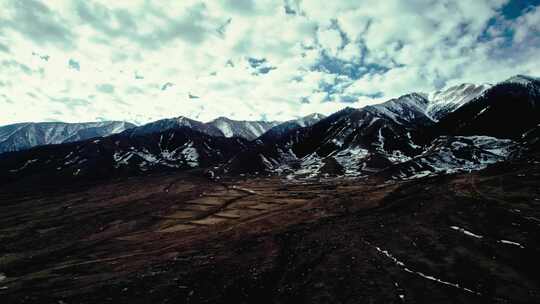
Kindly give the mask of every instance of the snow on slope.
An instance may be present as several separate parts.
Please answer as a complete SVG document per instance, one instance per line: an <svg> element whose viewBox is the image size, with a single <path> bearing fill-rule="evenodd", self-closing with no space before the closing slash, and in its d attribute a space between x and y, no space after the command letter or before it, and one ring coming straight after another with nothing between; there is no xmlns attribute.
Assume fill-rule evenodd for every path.
<svg viewBox="0 0 540 304"><path fill-rule="evenodd" d="M441 136L434 140L428 148L420 155L387 170L386 174L397 179L406 179L415 178L438 174L448 174L460 172L466 172L484 169L489 165L498 162L506 160L511 153L519 148L517 143L511 140L505 139L499 139L487 136Z"/></svg>
<svg viewBox="0 0 540 304"><path fill-rule="evenodd" d="M426 112L429 102L426 95L419 93L412 93L385 102L380 104L365 107L365 109L372 110L380 113L385 118L390 118L395 122L402 125L419 122L426 122L431 119Z"/></svg>
<svg viewBox="0 0 540 304"><path fill-rule="evenodd" d="M462 84L460 85L453 86L444 90L435 92L429 95L428 99L430 101L427 107L426 112L432 119L436 121L447 114L466 104L470 101L480 96L488 89L493 86L489 84L476 85L474 84Z"/></svg>
<svg viewBox="0 0 540 304"><path fill-rule="evenodd" d="M536 77L529 76L525 75L516 75L512 77L503 82L504 83L513 83L517 84L528 85L535 82L539 82L540 80L540 78Z"/></svg>
<svg viewBox="0 0 540 304"><path fill-rule="evenodd" d="M273 127L274 127L282 122L270 121L272 122L262 121L242 121L232 120L225 117L220 117L208 123L207 124L215 127L221 131L225 137L241 137L249 140L253 140L260 136Z"/></svg>
<svg viewBox="0 0 540 304"><path fill-rule="evenodd" d="M22 123L4 126L0 127L0 153L21 150L40 145L57 144L78 141L96 137L100 137L115 134L136 126L127 122L117 121L107 121L105 122L75 123L49 122L39 123Z"/></svg>
<svg viewBox="0 0 540 304"><path fill-rule="evenodd" d="M213 136L223 136L223 133L219 129L214 126L203 123L199 121L194 120L181 116L177 117L168 119L163 119L152 122L132 129L127 132L131 136L135 136L162 132L171 129L177 129L183 127L187 127L193 130Z"/></svg>

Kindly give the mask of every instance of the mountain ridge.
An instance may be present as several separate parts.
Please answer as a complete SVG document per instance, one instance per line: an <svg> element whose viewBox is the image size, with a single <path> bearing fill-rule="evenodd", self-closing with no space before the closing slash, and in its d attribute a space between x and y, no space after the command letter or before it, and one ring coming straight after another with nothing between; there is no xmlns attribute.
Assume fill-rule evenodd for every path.
<svg viewBox="0 0 540 304"><path fill-rule="evenodd" d="M0 164L8 178L25 175L24 171L42 170L54 172L66 170L76 178L84 174L84 167L72 167L73 162L58 159L58 153L86 159L95 159L108 170L138 174L166 170L184 170L204 167L213 176L243 174L274 174L295 178L316 178L332 176L360 177L381 172L395 172L386 176L393 178L408 178L436 174L447 174L464 170L479 170L490 164L505 160L518 148L526 144L521 138L540 124L538 109L540 90L539 81L528 77L526 83L504 81L488 87L467 85L452 87L443 92L458 92L459 94L445 94L449 99L432 102L426 94L412 93L391 99L386 102L357 109L349 107L327 116L313 114L272 127L254 140L236 136L232 132L226 135L216 126L182 117L160 120L106 137L78 142L69 149L62 145L33 149L26 153L12 153L0 158ZM499 121L509 113L523 118L509 129ZM430 115L430 107L434 104L452 105L435 111L440 115L435 119ZM163 143L170 140L169 136L187 139L164 149ZM219 118L214 121L239 122L225 118ZM56 167L46 165L46 159L52 160ZM241 124L236 133L240 133L247 129ZM193 161L202 154L204 161ZM236 145L233 150L227 144ZM528 141L536 143L535 138Z"/></svg>

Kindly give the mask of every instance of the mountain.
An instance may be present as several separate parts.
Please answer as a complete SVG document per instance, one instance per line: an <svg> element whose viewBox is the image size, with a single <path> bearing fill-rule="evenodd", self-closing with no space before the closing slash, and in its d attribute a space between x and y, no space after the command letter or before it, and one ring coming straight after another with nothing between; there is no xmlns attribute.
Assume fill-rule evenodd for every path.
<svg viewBox="0 0 540 304"><path fill-rule="evenodd" d="M198 121L181 116L175 118L165 119L158 120L144 125L127 130L124 134L128 136L136 136L157 133L172 129L176 129L186 127L198 132L204 133L211 136L223 136L221 130L214 126Z"/></svg>
<svg viewBox="0 0 540 304"><path fill-rule="evenodd" d="M526 76L518 76L495 85L484 85L462 84L429 95L418 93L408 94L383 103L358 109L348 108L334 114L307 128L290 128L270 136L262 136L257 144L236 156L221 170L231 173L271 172L295 177L344 176L361 176L378 172L395 172L389 176L404 178L430 174L444 174L468 170L479 170L488 165L505 159L517 149L519 138L540 123L538 108L539 92L538 79ZM397 171L391 171L396 168L402 168Z"/></svg>
<svg viewBox="0 0 540 304"><path fill-rule="evenodd" d="M325 118L309 127L290 130L278 137L263 136L257 146L251 147L231 160L223 170L227 172L245 173L261 171L312 177L327 174L340 175L341 170L351 176L359 176L375 167L407 160L421 152L421 147L415 142L423 136L422 129L434 123L425 113L428 102L424 95L413 93L389 101L383 104L365 107L361 109L347 108ZM328 172L330 168L334 168L337 172Z"/></svg>
<svg viewBox="0 0 540 304"><path fill-rule="evenodd" d="M52 180L59 179L92 179L136 175L144 173L207 167L224 162L245 148L249 144L247 140L240 138L227 138L220 136L215 137L194 130L188 127L181 127L158 133L152 133L137 135L122 133L102 138L57 145L40 146L28 150L4 154L0 154L0 181L6 182L28 177L36 179L46 176Z"/></svg>
<svg viewBox="0 0 540 304"><path fill-rule="evenodd" d="M242 121L232 120L225 117L220 117L216 119L206 124L206 125L215 127L220 130L225 137L241 137L249 140L253 140L257 138L273 127L274 127L280 124L280 122L274 121L269 122L265 121Z"/></svg>
<svg viewBox="0 0 540 304"><path fill-rule="evenodd" d="M39 145L58 144L77 141L97 137L107 136L113 134L135 127L133 124L121 121L108 121L104 122L76 123L51 122L35 123L21 123L8 125L0 127L0 153L23 150Z"/></svg>
<svg viewBox="0 0 540 304"><path fill-rule="evenodd" d="M540 78L531 76L518 74L510 78L503 82L504 83L508 83L519 84L527 86L533 85L535 83L537 84L540 79Z"/></svg>
<svg viewBox="0 0 540 304"><path fill-rule="evenodd" d="M220 117L210 122L206 123L180 116L180 117L168 119L163 119L134 128L126 132L124 132L130 136L136 136L146 134L157 133L176 128L187 127L193 130L204 133L211 136L232 137L240 137L249 140L254 140L271 128L281 123L280 122L252 121L242 121L232 120L224 117Z"/></svg>
<svg viewBox="0 0 540 304"><path fill-rule="evenodd" d="M419 155L405 162L389 167L381 172L380 175L397 179L406 179L415 178L437 174L451 174L461 172L467 172L484 169L489 165L498 162L506 160L512 153L519 151L519 146L517 142L506 139L498 139L493 137L483 136L442 136L437 138Z"/></svg>
<svg viewBox="0 0 540 304"><path fill-rule="evenodd" d="M19 176L50 173L63 176L121 176L168 170L183 170L193 168L206 168L216 174L277 174L293 178L316 178L330 176L343 176L356 177L377 174L384 177L404 179L482 169L491 164L502 161L538 144L540 81L533 77L519 75L495 85L457 85L430 95L419 93L407 94L380 104L367 106L359 109L346 108L327 117L314 114L284 123L236 121L221 117L207 124L183 117L161 120L126 130L118 134L95 140L82 141L77 143L31 149L24 153L8 153L0 158L0 170L8 180ZM77 139L87 135L84 131L67 137Z"/></svg>
<svg viewBox="0 0 540 304"><path fill-rule="evenodd" d="M493 136L498 138L519 139L526 132L540 123L540 80L534 77L518 75L511 78L506 81L497 84L483 92L480 96L445 116L434 127L433 132L438 135L460 135L464 136L479 135Z"/></svg>
<svg viewBox="0 0 540 304"><path fill-rule="evenodd" d="M438 121L438 120L474 99L480 96L488 89L493 86L489 84L476 85L476 84L465 83L467 84L456 85L441 91L437 91L429 95L428 98L430 102L427 108L427 113L433 120Z"/></svg>
<svg viewBox="0 0 540 304"><path fill-rule="evenodd" d="M259 140L264 141L269 141L273 139L276 139L282 136L286 133L298 128L308 127L318 122L327 116L318 113L314 113L297 119L287 121L275 126L269 130L259 137Z"/></svg>

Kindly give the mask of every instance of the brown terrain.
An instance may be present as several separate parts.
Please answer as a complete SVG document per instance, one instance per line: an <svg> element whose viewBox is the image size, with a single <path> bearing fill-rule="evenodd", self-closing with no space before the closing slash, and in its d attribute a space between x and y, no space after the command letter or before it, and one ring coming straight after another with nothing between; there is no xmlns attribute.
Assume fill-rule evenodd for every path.
<svg viewBox="0 0 540 304"><path fill-rule="evenodd" d="M388 183L376 178L363 179L287 180L277 177L232 178L215 181L204 178L199 171L120 179L107 182L56 187L18 184L0 186L0 303L386 303L540 303L540 163L536 158L493 166L481 172Z"/></svg>

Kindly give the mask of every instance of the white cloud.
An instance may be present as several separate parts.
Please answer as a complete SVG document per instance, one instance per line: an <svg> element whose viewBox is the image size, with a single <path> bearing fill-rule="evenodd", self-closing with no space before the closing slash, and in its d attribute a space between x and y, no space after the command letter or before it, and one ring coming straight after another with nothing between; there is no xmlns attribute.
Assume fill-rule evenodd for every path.
<svg viewBox="0 0 540 304"><path fill-rule="evenodd" d="M243 0L199 1L195 0L150 2L142 0L97 1L29 0L24 2L7 1L0 4L0 105L3 109L0 124L46 120L85 121L101 119L121 119L141 123L156 119L181 115L207 120L223 115L239 119L286 119L315 112L329 113L349 105L358 106L378 102L413 91L427 91L458 82L493 82L518 73L538 74L540 67L536 56L540 48L538 7L530 9L514 20L507 20L500 12L506 0L383 1L313 1ZM253 69L250 59L265 60L264 69ZM330 86L330 91L321 90L322 83ZM359 101L350 103L355 96Z"/></svg>

